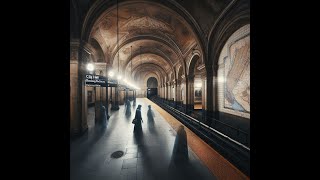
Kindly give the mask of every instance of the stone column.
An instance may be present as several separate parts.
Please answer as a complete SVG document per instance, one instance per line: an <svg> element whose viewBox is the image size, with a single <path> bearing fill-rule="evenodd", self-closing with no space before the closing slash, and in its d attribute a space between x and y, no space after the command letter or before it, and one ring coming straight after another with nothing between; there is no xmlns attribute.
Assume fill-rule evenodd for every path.
<svg viewBox="0 0 320 180"><path fill-rule="evenodd" d="M215 73L212 80L213 86L213 93L212 91L213 99L213 114L216 119L218 119L219 114L218 111L218 78L217 73Z"/></svg>
<svg viewBox="0 0 320 180"><path fill-rule="evenodd" d="M110 68L106 62L105 76L106 74L106 92L105 90L106 94L106 104L105 102L106 114L108 120L110 118L109 111L109 98L108 91L109 93L108 80L109 68Z"/></svg>
<svg viewBox="0 0 320 180"><path fill-rule="evenodd" d="M89 45L85 42L83 42L83 43L81 46L80 62L82 62L81 66L81 70L82 92L82 116L82 127L83 131L81 132L85 132L88 128L88 119L87 121L88 113L88 98L87 91L88 93L88 88L85 84L85 75L88 74L92 73L95 74L95 69L94 72L89 72L87 69L87 64L90 63L88 62L93 63L92 59L91 58L92 50L90 49L90 45ZM95 89L97 88L92 88L94 89L94 93L95 103L96 104L96 93ZM95 119L98 115L99 118L100 113L95 113ZM95 104L95 109L97 109L97 108Z"/></svg>
<svg viewBox="0 0 320 180"><path fill-rule="evenodd" d="M206 117L207 103L207 84L206 80L207 82L206 74L204 71L202 74L201 72L201 76L202 92L202 98L201 96L202 100L202 122L205 122L206 121Z"/></svg>
<svg viewBox="0 0 320 180"><path fill-rule="evenodd" d="M111 108L113 106L114 102L113 88L114 87L110 87L110 94L111 104Z"/></svg>
<svg viewBox="0 0 320 180"><path fill-rule="evenodd" d="M118 100L118 105L124 105L125 93L125 91L124 90L120 90L120 89L119 87L118 95L119 99Z"/></svg>
<svg viewBox="0 0 320 180"><path fill-rule="evenodd" d="M164 85L162 83L162 98L165 98L164 91Z"/></svg>
<svg viewBox="0 0 320 180"><path fill-rule="evenodd" d="M165 91L165 95L164 99L167 100L168 98L167 87L166 82L164 85L165 89L164 87Z"/></svg>
<svg viewBox="0 0 320 180"><path fill-rule="evenodd" d="M167 85L168 89L167 87L168 97L169 102L171 99L171 83L169 82L167 82Z"/></svg>
<svg viewBox="0 0 320 180"><path fill-rule="evenodd" d="M115 86L114 95L114 103L112 105L111 110L119 110L119 99L118 95L119 97L118 85L118 83L116 87Z"/></svg>
<svg viewBox="0 0 320 180"><path fill-rule="evenodd" d="M182 93L180 98L184 107L184 111L186 114L187 107L186 109L187 105L187 94L188 90L187 85L187 80L185 76L183 75L181 82L181 88L183 84L184 89L183 87L183 95Z"/></svg>
<svg viewBox="0 0 320 180"><path fill-rule="evenodd" d="M202 109L205 110L207 109L207 105L206 107L207 101L207 95L206 91L207 93L207 89L206 85L207 87L207 82L206 82L207 80L205 76L200 78L202 79Z"/></svg>
<svg viewBox="0 0 320 180"><path fill-rule="evenodd" d="M163 92L161 93L163 93L163 97L161 98L166 99L166 93L165 92L166 88L164 82L162 85L163 89L162 87Z"/></svg>
<svg viewBox="0 0 320 180"><path fill-rule="evenodd" d="M167 81L166 86L166 94L167 94L166 98L168 101L170 97L169 90L170 86L169 88L169 83Z"/></svg>
<svg viewBox="0 0 320 180"><path fill-rule="evenodd" d="M181 81L179 80L177 80L177 86L176 93L177 101L179 101L180 103L181 99Z"/></svg>
<svg viewBox="0 0 320 180"><path fill-rule="evenodd" d="M80 67L79 58L79 42L75 41L74 42L70 42L70 134L71 136L75 135L80 134L82 130L81 123L81 110L81 103L82 99L78 97L81 95L79 94L81 89L81 83L79 76L81 77L81 74L79 74Z"/></svg>
<svg viewBox="0 0 320 180"><path fill-rule="evenodd" d="M70 69L71 70L70 74L71 82L72 86L70 91L71 95L70 120L71 121L70 132L71 136L81 134L88 129L87 120L87 89L85 85L86 64L89 62L90 50L84 44L80 44L79 41L71 41L70 44L71 49L70 58L71 62Z"/></svg>
<svg viewBox="0 0 320 180"><path fill-rule="evenodd" d="M172 100L172 85L170 81L168 84L169 89L168 87L168 99L171 100Z"/></svg>
<svg viewBox="0 0 320 180"><path fill-rule="evenodd" d="M206 117L214 117L214 108L213 103L215 98L214 97L214 92L215 94L214 87L214 83L213 83L215 80L212 73L207 73L206 82L206 96L207 94L206 101ZM211 120L208 119L207 122L209 124L211 124Z"/></svg>
<svg viewBox="0 0 320 180"><path fill-rule="evenodd" d="M101 106L100 102L101 104L100 91L100 87L96 87L92 88L94 89L95 107L95 124L98 124L100 122L101 118L101 112L100 108ZM94 67L96 68L94 73L92 74L97 75L99 75L100 74L98 70L97 71L97 66Z"/></svg>
<svg viewBox="0 0 320 180"><path fill-rule="evenodd" d="M174 92L174 99L176 103L178 100L178 82L177 78L174 82L174 90L175 94Z"/></svg>
<svg viewBox="0 0 320 180"><path fill-rule="evenodd" d="M175 94L176 87L176 83L174 79L173 82L171 84L171 98L175 103L176 101L176 92Z"/></svg>
<svg viewBox="0 0 320 180"><path fill-rule="evenodd" d="M187 84L187 92L188 90L187 95L188 93L187 98L187 114L191 113L188 111L193 111L194 109L194 75L188 75L187 82L188 86Z"/></svg>

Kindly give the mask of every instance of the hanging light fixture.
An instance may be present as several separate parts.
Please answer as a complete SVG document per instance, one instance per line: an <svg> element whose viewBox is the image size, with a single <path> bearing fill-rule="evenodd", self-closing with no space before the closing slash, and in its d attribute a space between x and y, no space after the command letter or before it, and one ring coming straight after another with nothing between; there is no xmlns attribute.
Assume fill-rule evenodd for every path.
<svg viewBox="0 0 320 180"><path fill-rule="evenodd" d="M115 101L111 108L113 110L119 110L119 102L118 100L119 96L118 98L119 92L119 82L121 78L120 74L119 73L119 63L120 65L119 60L119 26L118 11L118 0L116 1L117 5L116 7L117 11L117 16L116 14L117 18L117 48L116 48L118 55L118 69L117 86L115 88Z"/></svg>
<svg viewBox="0 0 320 180"><path fill-rule="evenodd" d="M121 80L122 76L121 78L119 67L120 69L120 59L119 55L120 57L119 41L119 19L118 15L119 17L118 13L119 9L118 11L118 0L117 1L117 43L118 57L118 75L117 79L120 80Z"/></svg>

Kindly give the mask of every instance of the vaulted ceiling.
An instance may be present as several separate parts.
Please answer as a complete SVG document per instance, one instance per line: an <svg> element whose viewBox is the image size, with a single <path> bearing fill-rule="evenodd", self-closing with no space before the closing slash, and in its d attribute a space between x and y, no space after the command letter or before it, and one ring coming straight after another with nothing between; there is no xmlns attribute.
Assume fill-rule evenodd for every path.
<svg viewBox="0 0 320 180"><path fill-rule="evenodd" d="M197 66L203 63L210 69L212 65L210 57L219 55L216 51L216 44L224 43L222 32L232 33L233 29L228 26L231 22L241 20L242 16L247 14L250 0L199 0L195 1L175 0L70 0L71 11L70 12L70 38L78 38L82 41L88 42L95 49L94 53L95 61L100 62L105 62L110 65L115 70L119 70L122 75L128 76L134 78L142 77L153 72L160 78L168 80L170 74L178 75L179 80L185 73L192 72L187 68ZM195 51L198 53L200 62L191 62ZM215 47L208 58L208 47ZM196 69L193 73L197 74L199 73ZM232 7L233 11L229 11Z"/></svg>
<svg viewBox="0 0 320 180"><path fill-rule="evenodd" d="M127 1L111 7L105 10L97 19L94 24L90 34L90 39L95 39L100 45L104 55L109 61L114 69L118 70L118 64L122 74L129 74L127 72L131 71L131 60L133 70L137 70L136 66L142 66L144 70L138 72L142 73L147 69L154 72L154 68L162 67L161 71L165 73L172 71L174 66L183 61L189 51L196 46L199 42L190 25L178 14L172 10L158 3L150 2L145 2Z"/></svg>

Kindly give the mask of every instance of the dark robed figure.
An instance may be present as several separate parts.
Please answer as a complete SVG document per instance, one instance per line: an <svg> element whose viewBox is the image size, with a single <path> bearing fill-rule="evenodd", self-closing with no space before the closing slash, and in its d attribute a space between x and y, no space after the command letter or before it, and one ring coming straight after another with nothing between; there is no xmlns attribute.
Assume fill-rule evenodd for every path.
<svg viewBox="0 0 320 180"><path fill-rule="evenodd" d="M138 105L137 109L136 110L135 119L136 119L135 121L134 132L141 132L142 130L142 123L141 125L142 121L141 110L141 105Z"/></svg>

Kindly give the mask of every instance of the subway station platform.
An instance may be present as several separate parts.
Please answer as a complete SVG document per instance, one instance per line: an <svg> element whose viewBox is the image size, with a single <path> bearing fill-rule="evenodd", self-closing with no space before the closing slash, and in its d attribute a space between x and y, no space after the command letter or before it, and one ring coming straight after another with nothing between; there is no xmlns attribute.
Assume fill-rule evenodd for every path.
<svg viewBox="0 0 320 180"><path fill-rule="evenodd" d="M135 115L135 110L138 106L132 106L131 116L125 116L125 106L121 105L119 111L109 111L110 118L107 122L105 128L94 124L94 111L89 108L88 119L89 129L86 134L70 142L70 180L77 180L146 180L183 179L187 180L196 179L206 180L225 179L249 179L227 161L187 128L184 127L187 136L188 148L188 160L181 162L173 161L173 157L178 156L173 152L177 136L177 130L182 124L168 113L146 98L137 98L137 104L143 105L141 110L143 119L142 128L142 134L138 136L134 134L133 130L134 126L131 122ZM148 109L148 105L151 105L155 116L153 121L148 120L147 113Z"/></svg>

